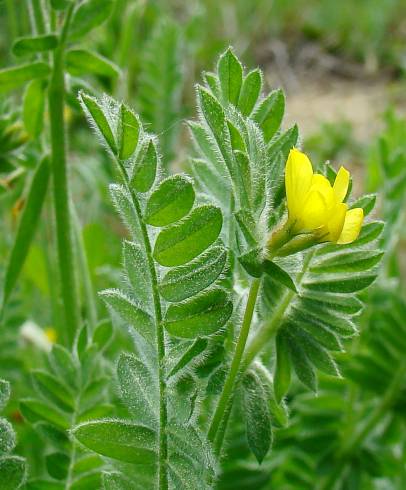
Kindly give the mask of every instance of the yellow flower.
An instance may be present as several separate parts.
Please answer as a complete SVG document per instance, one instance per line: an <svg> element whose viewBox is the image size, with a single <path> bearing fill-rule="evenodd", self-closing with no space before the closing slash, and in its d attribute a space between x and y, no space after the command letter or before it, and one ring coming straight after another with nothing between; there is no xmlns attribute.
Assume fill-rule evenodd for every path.
<svg viewBox="0 0 406 490"><path fill-rule="evenodd" d="M347 204L343 202L348 190L350 175L345 168L341 167L332 186L326 177L320 174L314 173L311 162L305 154L296 149L292 149L289 154L285 172L285 181L288 211L288 225L294 235L305 233L314 232L321 241L331 241L340 244L352 243L358 237L363 221L363 210L359 208L348 210Z"/></svg>
<svg viewBox="0 0 406 490"><path fill-rule="evenodd" d="M55 329L51 327L49 327L44 330L45 335L51 344L54 344L57 340L57 333Z"/></svg>

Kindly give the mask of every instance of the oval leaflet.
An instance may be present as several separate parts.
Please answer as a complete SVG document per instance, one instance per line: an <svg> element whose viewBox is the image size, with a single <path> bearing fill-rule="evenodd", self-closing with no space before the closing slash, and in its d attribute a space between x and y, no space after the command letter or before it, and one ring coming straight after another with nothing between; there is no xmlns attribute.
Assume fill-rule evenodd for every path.
<svg viewBox="0 0 406 490"><path fill-rule="evenodd" d="M184 264L190 261L199 255L211 245L216 240L220 233L222 226L222 215L220 209L212 205L203 205L196 208L183 220L161 231L157 238L154 249L154 257L161 265L171 267Z"/></svg>

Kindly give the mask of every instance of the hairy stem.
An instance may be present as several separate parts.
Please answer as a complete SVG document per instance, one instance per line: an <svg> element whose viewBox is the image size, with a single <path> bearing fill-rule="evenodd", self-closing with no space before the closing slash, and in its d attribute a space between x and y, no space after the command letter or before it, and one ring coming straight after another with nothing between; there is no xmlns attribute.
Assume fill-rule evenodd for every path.
<svg viewBox="0 0 406 490"><path fill-rule="evenodd" d="M256 302L261 283L261 279L254 279L251 284L242 324L230 368L224 386L208 431L208 439L213 443L217 436L219 431L225 431L225 427L222 421L228 409L232 399L232 395L237 377L240 371L240 367L250 329ZM218 436L222 439L223 435Z"/></svg>
<svg viewBox="0 0 406 490"><path fill-rule="evenodd" d="M167 405L166 376L164 363L165 355L165 343L164 332L162 324L162 311L159 291L158 286L158 279L153 257L151 244L147 228L143 220L142 212L138 198L129 183L127 173L121 161L116 159L119 169L121 175L127 190L131 195L137 216L140 224L151 280L153 298L157 345L158 359L159 397L159 420L158 443L158 490L168 490L167 464L168 454L167 426L168 412Z"/></svg>
<svg viewBox="0 0 406 490"><path fill-rule="evenodd" d="M244 370L247 369L255 358L267 343L274 337L280 326L286 312L297 293L289 290L285 292L278 306L275 310L269 322L267 322L260 328L248 347L243 362L243 366ZM299 286L313 257L314 252L309 252L304 260L302 272L297 277L297 283Z"/></svg>
<svg viewBox="0 0 406 490"><path fill-rule="evenodd" d="M69 187L66 154L66 144L64 114L65 85L64 74L65 45L73 10L74 4L73 2L66 13L58 47L53 54L53 69L49 89L49 108L51 135L51 155L53 179L54 203L56 222L56 227L59 269L64 315L66 342L71 346L80 321L77 281L75 273L74 246L70 209Z"/></svg>
<svg viewBox="0 0 406 490"><path fill-rule="evenodd" d="M292 291L286 291L278 307L275 311L270 321L263 325L250 343L243 359L244 349L241 352L241 357L238 361L238 368L233 377L231 387L224 386L220 400L214 416L218 413L216 421L214 417L209 431L209 440L215 443L215 452L220 455L231 411L233 401L232 396L233 387L237 381L236 378L237 374L245 372L255 358L263 348L276 333L288 308L296 294ZM306 272L310 262L315 252L309 252L303 264L303 271L297 276L297 283L300 284ZM231 376L229 372L226 384ZM247 339L247 335L244 343L244 348ZM227 390L226 396L223 393ZM215 426L212 425L216 422ZM223 395L224 399L222 402ZM221 402L221 407L219 408Z"/></svg>

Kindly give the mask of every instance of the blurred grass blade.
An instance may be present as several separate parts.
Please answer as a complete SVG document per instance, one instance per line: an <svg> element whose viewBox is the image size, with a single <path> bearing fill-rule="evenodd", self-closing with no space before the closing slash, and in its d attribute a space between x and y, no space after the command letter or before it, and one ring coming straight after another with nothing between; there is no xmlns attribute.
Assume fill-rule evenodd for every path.
<svg viewBox="0 0 406 490"><path fill-rule="evenodd" d="M45 157L38 166L33 177L26 204L24 208L18 228L16 237L7 266L4 283L3 300L3 307L4 307L17 281L22 268L37 227L48 185L49 175L49 158Z"/></svg>

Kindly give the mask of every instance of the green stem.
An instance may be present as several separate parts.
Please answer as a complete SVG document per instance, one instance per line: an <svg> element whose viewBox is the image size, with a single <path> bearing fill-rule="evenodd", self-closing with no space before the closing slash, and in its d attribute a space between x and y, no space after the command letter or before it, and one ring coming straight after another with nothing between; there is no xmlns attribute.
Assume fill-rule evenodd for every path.
<svg viewBox="0 0 406 490"><path fill-rule="evenodd" d="M81 275L86 306L86 317L88 321L88 326L93 333L97 325L97 310L94 298L94 294L90 270L82 234L82 228L75 208L72 202L71 206L73 222L75 234L76 248L78 252L78 263L79 261Z"/></svg>
<svg viewBox="0 0 406 490"><path fill-rule="evenodd" d="M71 445L69 451L69 463L68 472L66 477L65 490L71 490L74 476L74 469L76 461L77 449L77 443L76 438L72 437L71 440ZM83 391L83 381L82 377L83 371L79 374L81 374L81 383L75 402L74 408L71 419L70 426L75 427L77 423L78 416L80 411L81 399Z"/></svg>
<svg viewBox="0 0 406 490"><path fill-rule="evenodd" d="M73 473L76 460L77 443L75 438L72 438L71 445L69 453L69 462L68 473L66 479L65 490L70 490L73 480ZM75 427L77 420L77 409L76 407L71 420L71 427Z"/></svg>
<svg viewBox="0 0 406 490"><path fill-rule="evenodd" d="M288 291L284 293L281 301L272 316L270 321L264 324L259 330L249 345L243 362L244 370L248 369L249 366L262 349L267 342L274 337L280 325L286 311L296 293L292 291Z"/></svg>
<svg viewBox="0 0 406 490"><path fill-rule="evenodd" d="M61 319L62 316L61 305L59 301L60 287L57 276L56 255L52 240L54 233L54 224L51 218L53 213L53 204L49 193L46 198L46 213L45 232L42 237L45 253L45 262L46 266L50 299L51 304L52 324L54 328L62 324ZM58 343L60 340L58 337Z"/></svg>
<svg viewBox="0 0 406 490"><path fill-rule="evenodd" d="M208 431L208 437L209 441L214 442L220 429L225 431L225 424L221 424L228 409L232 399L232 395L237 377L240 371L240 365L244 352L252 320L256 302L261 284L261 279L254 279L251 284L242 324L230 368L224 386ZM224 434L219 434L220 439L223 439Z"/></svg>
<svg viewBox="0 0 406 490"><path fill-rule="evenodd" d="M140 225L151 279L155 318L158 359L159 397L159 420L158 443L158 490L168 490L167 464L168 454L167 426L168 418L165 365L165 343L164 332L162 324L162 311L158 283L158 279L153 257L151 244L148 233L147 227L143 220L142 212L139 201L129 182L126 171L121 161L116 159L122 178L127 189L130 193Z"/></svg>
<svg viewBox="0 0 406 490"><path fill-rule="evenodd" d="M259 330L249 345L245 355L243 359L239 358L239 368L234 375L231 387L225 385L221 397L223 397L225 389L229 393L227 397L224 401L220 400L216 410L219 413L216 420L216 425L213 429L214 418L211 426L209 430L209 440L215 443L215 448L216 454L220 454L228 422L231 412L232 403L233 401L231 395L232 389L235 383L235 378L238 372L245 372L255 358L263 348L276 333L287 310L292 300L296 294L292 291L287 291L284 295L270 322L264 324ZM307 255L303 265L303 272L297 276L297 283L300 284L307 270L309 264L315 252L311 252ZM219 408L220 402L222 407ZM210 429L212 432L210 436Z"/></svg>
<svg viewBox="0 0 406 490"><path fill-rule="evenodd" d="M58 256L66 335L66 341L70 346L73 342L76 330L79 326L80 318L75 261L74 254L72 226L70 212L70 204L66 152L64 113L65 88L64 71L65 45L73 10L73 2L67 11L58 46L53 55L53 69L49 89L49 105L51 140L51 153L53 180Z"/></svg>
<svg viewBox="0 0 406 490"><path fill-rule="evenodd" d="M281 324L281 322L296 293L290 290L285 292L279 304L269 322L264 323L255 336L248 347L243 362L243 369L246 370L265 345L272 339L278 330ZM303 270L297 277L297 283L299 286L313 257L314 252L309 252L306 257L303 264Z"/></svg>

